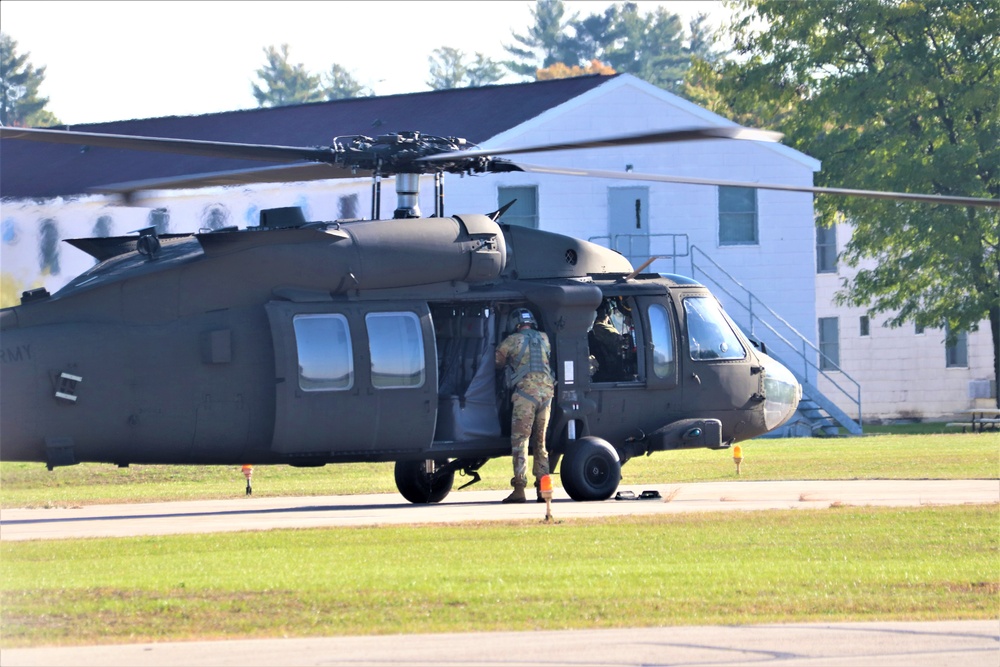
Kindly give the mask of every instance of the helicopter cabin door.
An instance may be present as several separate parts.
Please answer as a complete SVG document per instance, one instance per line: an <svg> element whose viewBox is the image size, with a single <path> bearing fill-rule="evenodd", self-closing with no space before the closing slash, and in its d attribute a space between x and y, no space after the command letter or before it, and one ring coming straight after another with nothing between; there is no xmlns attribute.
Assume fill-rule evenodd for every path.
<svg viewBox="0 0 1000 667"><path fill-rule="evenodd" d="M644 187L609 188L608 200L609 206L609 232L611 239L611 248L621 253L635 266L639 266L650 257L649 223L649 189Z"/></svg>
<svg viewBox="0 0 1000 667"><path fill-rule="evenodd" d="M437 408L436 350L427 303L345 302L296 303L275 301L266 305L274 342L276 382L276 409L272 451L293 456L362 460L378 453L399 453L427 448L433 438Z"/></svg>

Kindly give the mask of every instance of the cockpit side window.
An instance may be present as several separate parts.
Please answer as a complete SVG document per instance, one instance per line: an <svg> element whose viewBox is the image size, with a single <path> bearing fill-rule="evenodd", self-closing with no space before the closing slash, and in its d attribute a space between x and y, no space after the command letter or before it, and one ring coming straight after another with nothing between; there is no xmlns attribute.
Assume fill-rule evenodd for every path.
<svg viewBox="0 0 1000 667"><path fill-rule="evenodd" d="M746 351L715 300L708 297L690 297L683 300L686 319L690 359L699 360L741 359L746 357Z"/></svg>
<svg viewBox="0 0 1000 667"><path fill-rule="evenodd" d="M655 375L662 379L674 379L676 370L675 354L669 314L664 306L660 304L653 304L649 307L648 314L653 353L653 370Z"/></svg>
<svg viewBox="0 0 1000 667"><path fill-rule="evenodd" d="M588 340L591 362L591 378L593 382L611 382L618 383L643 381L638 350L641 346L637 340L636 317L632 297L605 297L597 310L595 320L588 334Z"/></svg>

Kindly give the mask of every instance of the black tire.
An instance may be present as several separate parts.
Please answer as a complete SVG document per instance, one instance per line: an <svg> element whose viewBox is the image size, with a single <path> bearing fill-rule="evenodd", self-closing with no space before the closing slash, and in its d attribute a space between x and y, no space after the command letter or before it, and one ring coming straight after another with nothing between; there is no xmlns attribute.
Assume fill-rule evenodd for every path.
<svg viewBox="0 0 1000 667"><path fill-rule="evenodd" d="M394 475L397 488L403 497L411 503L418 504L438 503L444 499L451 491L454 481L454 470L450 471L444 474L436 473L433 480L425 471L425 463L422 459L414 461L396 461L394 471ZM447 461L437 461L438 467L443 466Z"/></svg>
<svg viewBox="0 0 1000 667"><path fill-rule="evenodd" d="M562 483L569 496L575 501L602 501L611 497L617 489L621 479L621 468L620 459L615 449L607 442L601 439L589 436L568 443L560 470Z"/></svg>

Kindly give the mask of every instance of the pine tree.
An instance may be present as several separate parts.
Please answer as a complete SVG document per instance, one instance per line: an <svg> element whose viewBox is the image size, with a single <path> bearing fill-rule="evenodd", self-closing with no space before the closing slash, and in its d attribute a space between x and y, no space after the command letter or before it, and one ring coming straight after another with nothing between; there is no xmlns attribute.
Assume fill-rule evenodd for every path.
<svg viewBox="0 0 1000 667"><path fill-rule="evenodd" d="M44 108L48 103L48 98L39 97L38 90L44 79L45 67L35 68L28 60L30 53L17 56L17 42L8 35L0 32L0 123L6 126L47 126L56 125L61 122L52 114Z"/></svg>
<svg viewBox="0 0 1000 667"><path fill-rule="evenodd" d="M274 107L321 101L325 99L324 92L320 77L309 73L303 64L289 64L289 46L283 43L279 52L273 45L264 49L267 59L267 64L256 72L263 84L252 83L253 93L260 107Z"/></svg>

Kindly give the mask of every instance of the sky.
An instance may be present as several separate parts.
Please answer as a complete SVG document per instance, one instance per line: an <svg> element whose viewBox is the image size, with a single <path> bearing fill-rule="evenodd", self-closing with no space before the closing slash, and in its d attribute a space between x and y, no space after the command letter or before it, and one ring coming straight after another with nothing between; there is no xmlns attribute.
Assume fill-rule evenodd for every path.
<svg viewBox="0 0 1000 667"><path fill-rule="evenodd" d="M288 44L290 63L303 64L310 73L326 72L335 63L344 67L362 84L383 95L426 91L431 52L446 45L472 56L478 52L497 61L509 58L503 46L513 43L512 33L525 34L532 23L533 2L521 0L487 1L284 1L244 0L240 2L180 0L105 1L3 0L0 4L0 29L16 41L18 55L28 54L31 65L47 68L39 94L50 99L47 108L64 123L77 124L177 115L192 115L258 107L250 86L265 63L265 47ZM643 15L661 6L680 16L685 25L699 13L707 13L713 26L724 22L728 14L722 2L670 0L637 2ZM568 11L583 16L603 12L611 1L564 1ZM510 76L500 84L520 80Z"/></svg>

